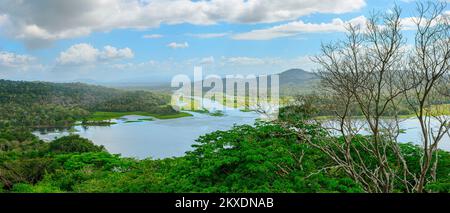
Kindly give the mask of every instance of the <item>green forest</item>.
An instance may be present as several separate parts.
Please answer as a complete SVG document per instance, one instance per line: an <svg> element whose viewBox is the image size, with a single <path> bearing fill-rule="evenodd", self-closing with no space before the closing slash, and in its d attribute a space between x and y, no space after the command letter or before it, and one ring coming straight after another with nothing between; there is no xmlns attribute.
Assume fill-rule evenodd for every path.
<svg viewBox="0 0 450 213"><path fill-rule="evenodd" d="M195 145L195 150L182 157L157 160L148 159L140 160L125 158L108 153L103 147L94 145L91 141L75 135L60 138L48 143L39 140L29 132L11 131L3 131L0 135L1 152L0 178L3 192L38 192L42 193L55 192L350 192L364 192L363 188L335 166L328 157L299 139L295 133L287 131L279 125L267 123L260 123L255 126L238 126L228 131L219 131L200 137ZM427 186L426 190L432 192L450 192L450 153L441 151L437 154L439 166L436 176L437 180ZM408 162L416 162L420 148L409 144L402 144L401 149L408 157ZM301 127L308 131L308 136L315 140L319 140L321 132L320 126L305 124ZM399 181L395 192L404 192ZM395 164L394 157L389 162Z"/></svg>
<svg viewBox="0 0 450 213"><path fill-rule="evenodd" d="M118 113L135 112L152 115L156 117L170 116L175 117L186 116L186 114L180 113L174 110L169 106L170 96L163 94L158 94L146 91L127 91L78 83L60 83L38 82L31 82L0 80L0 122L0 126L50 127L72 126L76 121L82 121L88 124L92 124L99 120L97 115L103 112L114 112Z"/></svg>

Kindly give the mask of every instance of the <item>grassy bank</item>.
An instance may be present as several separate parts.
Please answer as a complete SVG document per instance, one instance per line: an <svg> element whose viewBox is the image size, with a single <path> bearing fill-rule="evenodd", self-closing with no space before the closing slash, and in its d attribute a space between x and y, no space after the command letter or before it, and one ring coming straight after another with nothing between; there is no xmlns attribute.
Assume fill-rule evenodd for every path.
<svg viewBox="0 0 450 213"><path fill-rule="evenodd" d="M191 114L184 112L179 112L175 114L169 114L165 115L155 114L146 112L142 112L136 111L138 112L96 112L91 115L88 119L90 121L101 121L115 119L125 116L129 115L133 115L146 116L153 117L159 119L172 119L192 116Z"/></svg>
<svg viewBox="0 0 450 213"><path fill-rule="evenodd" d="M220 117L226 115L222 112L224 111L219 110L217 111L211 112L208 110L204 108L200 110L185 110L187 111L203 114L209 115L211 116Z"/></svg>

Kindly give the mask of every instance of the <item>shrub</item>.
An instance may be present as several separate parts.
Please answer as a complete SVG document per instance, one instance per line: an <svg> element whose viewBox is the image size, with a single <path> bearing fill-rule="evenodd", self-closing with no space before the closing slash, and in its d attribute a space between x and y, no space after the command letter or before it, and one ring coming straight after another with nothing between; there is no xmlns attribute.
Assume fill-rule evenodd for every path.
<svg viewBox="0 0 450 213"><path fill-rule="evenodd" d="M82 138L78 135L72 135L68 136L62 137L51 142L49 148L51 152L58 153L74 153L95 152L101 152L106 150L103 146L98 146L92 143L90 140Z"/></svg>

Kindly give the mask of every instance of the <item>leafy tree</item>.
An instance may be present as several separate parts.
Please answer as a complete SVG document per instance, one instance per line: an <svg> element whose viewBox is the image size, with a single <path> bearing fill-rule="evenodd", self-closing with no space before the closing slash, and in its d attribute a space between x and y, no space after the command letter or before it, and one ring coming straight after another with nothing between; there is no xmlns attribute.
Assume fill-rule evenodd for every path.
<svg viewBox="0 0 450 213"><path fill-rule="evenodd" d="M56 153L74 153L95 152L100 152L105 150L106 149L102 146L98 146L92 143L90 140L82 138L78 135L68 135L70 136L65 136L57 139L51 142L50 141L49 147L50 151Z"/></svg>

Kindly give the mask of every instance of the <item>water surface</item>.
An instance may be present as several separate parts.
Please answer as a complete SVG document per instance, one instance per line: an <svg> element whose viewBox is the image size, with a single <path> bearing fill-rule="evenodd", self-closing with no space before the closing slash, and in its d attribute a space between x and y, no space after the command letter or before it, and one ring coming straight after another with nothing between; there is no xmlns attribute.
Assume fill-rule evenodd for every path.
<svg viewBox="0 0 450 213"><path fill-rule="evenodd" d="M113 121L118 123L110 126L95 126L89 127L75 126L73 133L78 134L82 137L89 139L98 145L103 145L110 153L119 154L126 157L135 157L141 159L149 157L156 158L162 158L182 156L187 151L192 150L191 146L199 136L219 130L230 130L234 125L253 124L255 119L259 117L257 113L253 112L242 112L238 110L226 110L224 116L211 116L207 114L193 113L189 112L194 116L174 119L133 122L128 122L149 117L137 116L126 116L121 119ZM68 135L72 132L68 130L53 130L51 131L37 131L33 133L45 141L49 141L62 136Z"/></svg>
<svg viewBox="0 0 450 213"><path fill-rule="evenodd" d="M187 151L192 150L191 146L199 136L219 130L229 130L235 125L250 124L254 124L255 119L259 118L258 114L254 112L242 112L236 109L226 109L223 116L215 117L207 114L193 113L193 117L188 117L165 120L160 120L156 119L152 121L130 122L128 121L137 121L143 118L149 118L142 116L127 116L113 121L118 123L111 126L96 126L90 127L74 126L75 131L61 130L54 130L41 132L37 131L33 133L44 140L49 141L62 136L68 135L72 132L91 140L98 145L103 145L109 152L127 157L135 157L141 159L150 157L155 158L162 158L182 156ZM417 119L412 118L404 120L400 124L400 128L405 131L399 137L399 141L403 143L410 142L421 145L421 134ZM450 151L450 137L446 135L441 142L439 148L445 150Z"/></svg>

